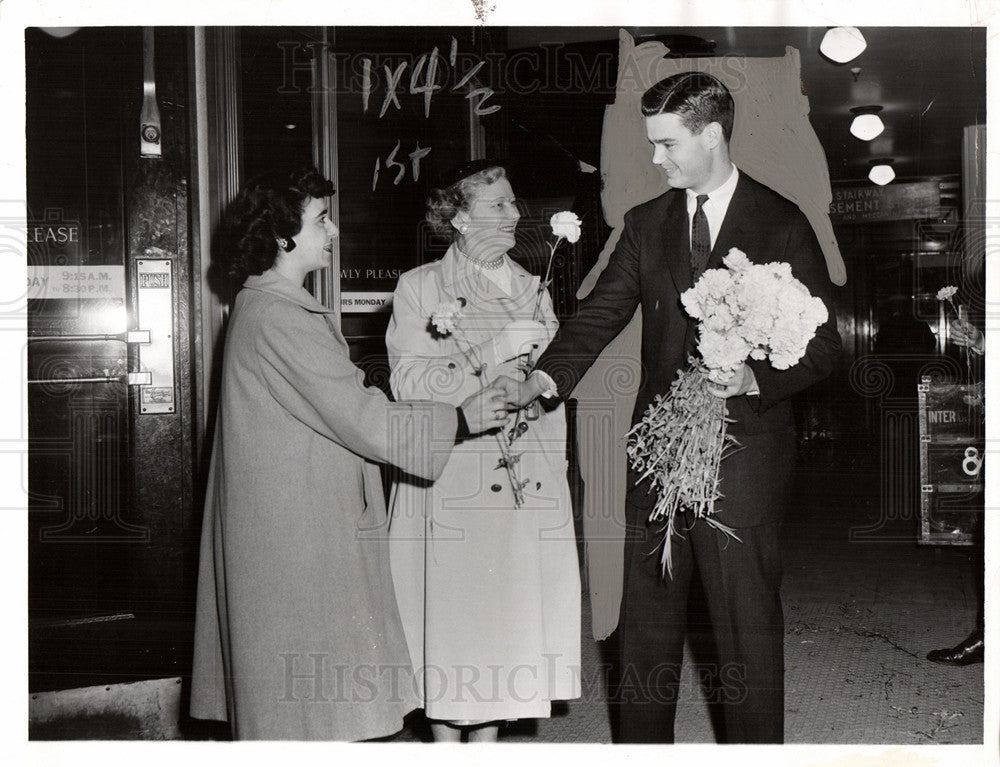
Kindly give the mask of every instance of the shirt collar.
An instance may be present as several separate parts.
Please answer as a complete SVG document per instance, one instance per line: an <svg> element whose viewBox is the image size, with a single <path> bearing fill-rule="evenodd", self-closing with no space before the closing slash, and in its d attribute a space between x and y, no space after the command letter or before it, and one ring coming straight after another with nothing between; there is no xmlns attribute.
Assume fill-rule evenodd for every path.
<svg viewBox="0 0 1000 767"><path fill-rule="evenodd" d="M734 163L731 168L731 172L727 178L720 186L708 193L710 199L705 203L718 211L725 211L735 191L739 173ZM692 215L697 206L697 194L690 189L685 189L688 210Z"/></svg>

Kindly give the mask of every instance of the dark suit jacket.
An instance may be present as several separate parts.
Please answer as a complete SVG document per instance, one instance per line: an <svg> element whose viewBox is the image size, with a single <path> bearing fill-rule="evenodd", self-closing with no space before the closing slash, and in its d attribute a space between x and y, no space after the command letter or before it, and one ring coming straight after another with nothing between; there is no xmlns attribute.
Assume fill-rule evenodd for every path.
<svg viewBox="0 0 1000 767"><path fill-rule="evenodd" d="M796 278L825 302L830 316L810 343L801 362L786 371L775 370L768 361L748 360L759 385L760 397L739 396L726 400L730 416L735 419L728 430L745 448L726 458L722 465L724 502L718 504L720 521L736 526L755 525L779 515L791 468L787 459L795 432L789 397L830 374L841 346L831 296L831 285L822 253L808 220L793 203L741 173L707 267L722 267L722 258L733 246L744 251L752 262L788 262ZM622 234L591 294L581 303L577 315L566 320L536 367L553 377L561 396L568 396L602 350L630 321L638 304L642 307L641 379L632 420L637 423L656 394L665 394L695 348L697 323L684 312L679 295L692 286L688 218L684 190L674 189L627 212ZM656 499L641 487L629 491L629 501L650 508Z"/></svg>

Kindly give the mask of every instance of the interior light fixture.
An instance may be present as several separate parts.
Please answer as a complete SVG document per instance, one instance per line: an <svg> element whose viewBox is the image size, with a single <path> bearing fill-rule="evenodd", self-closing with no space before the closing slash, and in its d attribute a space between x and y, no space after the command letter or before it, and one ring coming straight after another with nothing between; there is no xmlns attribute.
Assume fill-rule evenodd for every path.
<svg viewBox="0 0 1000 767"><path fill-rule="evenodd" d="M854 27L833 27L827 31L820 45L820 52L829 59L838 63L845 63L855 58L866 49L867 44L860 30Z"/></svg>
<svg viewBox="0 0 1000 767"><path fill-rule="evenodd" d="M860 140L870 141L881 134L885 127L877 112L882 111L882 106L874 105L850 108L850 112L855 115L849 131Z"/></svg>
<svg viewBox="0 0 1000 767"><path fill-rule="evenodd" d="M42 27L41 30L54 38L65 38L74 34L81 28L78 27Z"/></svg>
<svg viewBox="0 0 1000 767"><path fill-rule="evenodd" d="M883 186L889 183L894 179L896 174L892 167L893 158L880 158L869 161L872 166L868 176L871 181L878 185Z"/></svg>

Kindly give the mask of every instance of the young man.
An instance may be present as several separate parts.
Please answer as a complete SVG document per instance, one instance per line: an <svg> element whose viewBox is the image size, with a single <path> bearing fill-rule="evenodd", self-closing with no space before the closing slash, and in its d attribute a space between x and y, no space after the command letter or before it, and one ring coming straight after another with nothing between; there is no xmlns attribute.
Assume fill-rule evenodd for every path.
<svg viewBox="0 0 1000 767"><path fill-rule="evenodd" d="M735 107L730 93L717 78L691 71L658 82L643 95L642 109L655 163L663 169L672 190L627 212L622 233L607 266L575 317L565 323L525 383L507 382L514 405L542 396L566 397L608 343L625 327L640 304L643 312L641 359L643 371L632 420L638 422L656 394L664 394L695 348L697 324L684 313L679 298L706 268L718 268L729 248L738 247L754 262L788 262L796 278L826 302L829 313L799 364L780 372L764 361L748 360L726 386L713 386L735 421L728 430L744 447L723 461L718 520L734 529L742 544L685 513L678 526L685 534L672 540L673 577L663 577L656 545L662 536L661 525L646 523L656 496L630 474L627 498L623 595L617 633L620 668L615 704L620 722L616 738L622 742L672 742L690 584L695 572L702 582L714 639L725 714L725 742L776 743L783 741L783 619L779 591L781 576L779 532L796 450L790 396L830 374L840 348L825 262L809 222L794 204L736 170L728 155Z"/></svg>

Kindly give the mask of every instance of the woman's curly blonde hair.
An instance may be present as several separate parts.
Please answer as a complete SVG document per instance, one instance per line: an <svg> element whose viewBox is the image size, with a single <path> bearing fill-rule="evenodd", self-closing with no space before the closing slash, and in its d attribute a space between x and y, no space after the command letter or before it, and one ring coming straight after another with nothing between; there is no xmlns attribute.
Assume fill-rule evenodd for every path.
<svg viewBox="0 0 1000 767"><path fill-rule="evenodd" d="M457 237L457 231L452 227L451 222L460 210L468 210L481 189L492 184L501 178L506 178L506 171L502 166L493 164L482 167L482 160L463 167L480 166L467 175L461 175L461 168L457 178L443 188L435 188L431 190L426 201L426 212L425 219L435 233L446 236Z"/></svg>

